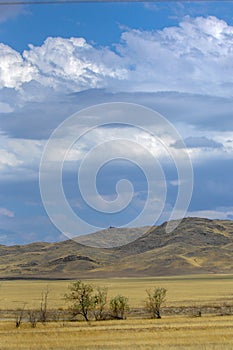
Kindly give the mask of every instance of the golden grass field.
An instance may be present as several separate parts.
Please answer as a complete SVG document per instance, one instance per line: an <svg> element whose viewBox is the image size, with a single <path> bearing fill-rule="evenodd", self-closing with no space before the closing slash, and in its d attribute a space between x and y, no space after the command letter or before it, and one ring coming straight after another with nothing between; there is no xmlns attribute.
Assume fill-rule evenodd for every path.
<svg viewBox="0 0 233 350"><path fill-rule="evenodd" d="M19 329L15 328L14 320L8 321L0 320L0 350L33 349L37 350L50 349L58 350L89 349L160 349L164 350L171 349L195 349L201 350L208 349L214 350L233 349L233 316L205 315L201 317L183 316L165 316L160 320L128 318L127 320L116 321L93 321L88 324L84 322L50 322L45 325L38 323L36 328L31 328L29 323L22 323ZM145 290L157 286L162 286L168 289L166 306L220 305L224 303L233 304L233 275L203 275L199 276L163 277L157 278L122 278L102 279L87 281L94 284L108 287L110 297L119 293L127 296L131 307L143 307L146 295ZM1 281L0 286L0 310L12 309L16 310L25 304L25 308L40 308L41 292L47 288L49 289L48 308L68 308L63 298L71 281Z"/></svg>
<svg viewBox="0 0 233 350"><path fill-rule="evenodd" d="M45 326L40 324L33 330L28 324L22 325L20 329L15 329L12 323L0 322L0 350L27 350L31 349L36 350L56 350L97 349L126 350L132 349L141 350L154 349L169 350L167 349L214 350L233 349L233 316L211 317L192 318L178 317L165 317L160 320L142 320L105 321L93 322L87 325L85 322L65 323L50 323Z"/></svg>
<svg viewBox="0 0 233 350"><path fill-rule="evenodd" d="M216 304L226 302L233 302L233 275L194 275L192 276L160 277L138 278L113 278L86 280L84 281L99 286L104 286L108 287L108 292L109 298L118 294L122 294L128 297L130 306L135 307L143 307L146 294L145 290L158 286L164 286L167 290L166 305L198 305L207 303ZM18 280L16 281L0 281L0 309L14 309L19 308L23 305L30 308L38 308L43 290L49 289L49 308L57 308L59 307L66 308L66 304L63 298L65 293L68 291L68 285L73 281L54 281Z"/></svg>

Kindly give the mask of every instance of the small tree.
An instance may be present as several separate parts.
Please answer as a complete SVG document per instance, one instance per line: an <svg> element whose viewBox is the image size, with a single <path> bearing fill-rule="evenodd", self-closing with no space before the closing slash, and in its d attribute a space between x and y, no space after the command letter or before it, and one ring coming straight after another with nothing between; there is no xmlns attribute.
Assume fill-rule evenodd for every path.
<svg viewBox="0 0 233 350"><path fill-rule="evenodd" d="M96 320L102 320L106 319L107 315L106 310L107 299L107 295L108 289L105 287L102 288L98 287L95 295L94 296L94 315Z"/></svg>
<svg viewBox="0 0 233 350"><path fill-rule="evenodd" d="M158 288L154 288L153 291L149 290L146 290L147 296L148 296L146 302L146 307L149 312L150 313L152 318L155 318L160 319L161 317L161 306L165 301L166 294L167 290L165 288L159 287Z"/></svg>
<svg viewBox="0 0 233 350"><path fill-rule="evenodd" d="M86 284L84 283L80 280L78 280L69 285L70 293L66 294L65 295L65 299L69 302L71 302L71 308L73 315L74 316L78 315L82 315L86 321L89 321L89 314L91 310L92 310L94 305L93 288L91 284Z"/></svg>
<svg viewBox="0 0 233 350"><path fill-rule="evenodd" d="M111 316L116 319L124 319L125 317L125 313L130 310L129 309L128 298L124 296L120 295L115 296L117 297L112 298L110 302L110 306Z"/></svg>
<svg viewBox="0 0 233 350"><path fill-rule="evenodd" d="M42 291L41 296L40 314L40 322L43 322L41 323L46 324L47 318L47 307L49 291L48 288L44 291Z"/></svg>

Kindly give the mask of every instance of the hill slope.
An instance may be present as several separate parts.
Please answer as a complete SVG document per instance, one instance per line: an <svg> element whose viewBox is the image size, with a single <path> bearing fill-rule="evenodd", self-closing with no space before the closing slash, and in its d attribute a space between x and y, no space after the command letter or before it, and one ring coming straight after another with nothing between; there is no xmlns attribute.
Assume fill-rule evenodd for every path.
<svg viewBox="0 0 233 350"><path fill-rule="evenodd" d="M110 227L107 229L99 231L89 234L77 237L75 240L76 242L87 245L92 247L103 248L111 248L120 246L125 245L135 240L140 237L151 228L147 226L148 227L132 228L122 228Z"/></svg>
<svg viewBox="0 0 233 350"><path fill-rule="evenodd" d="M109 249L88 247L71 240L55 243L37 243L21 246L0 246L0 278L27 278L31 277L40 278L67 278L121 276L147 276L204 273L233 273L233 222L225 220L211 220L199 218L185 218L172 233L165 233L166 223L160 226L151 228L143 235L134 241L123 246ZM94 241L100 233L94 233ZM113 230L117 235L117 229ZM120 234L123 234L122 228Z"/></svg>

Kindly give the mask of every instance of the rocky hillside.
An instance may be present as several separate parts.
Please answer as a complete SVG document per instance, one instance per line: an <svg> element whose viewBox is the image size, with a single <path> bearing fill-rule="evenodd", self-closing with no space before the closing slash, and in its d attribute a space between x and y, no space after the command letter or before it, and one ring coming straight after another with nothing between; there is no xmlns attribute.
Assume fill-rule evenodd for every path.
<svg viewBox="0 0 233 350"><path fill-rule="evenodd" d="M141 229L132 229L129 235L138 235L141 231L142 236L132 242L120 247L112 248L105 248L89 247L71 240L55 243L37 243L21 246L6 246L0 245L0 278L66 278L122 276L153 276L203 273L233 273L233 221L212 220L197 218L185 218L172 233L165 233L166 222L160 226L148 228L143 235ZM104 242L104 231L86 237L90 241L96 241L96 237ZM105 245L109 244L109 232L106 233L108 239ZM120 229L120 236L124 233L124 229ZM118 229L114 228L114 236ZM125 234L129 233L127 228Z"/></svg>

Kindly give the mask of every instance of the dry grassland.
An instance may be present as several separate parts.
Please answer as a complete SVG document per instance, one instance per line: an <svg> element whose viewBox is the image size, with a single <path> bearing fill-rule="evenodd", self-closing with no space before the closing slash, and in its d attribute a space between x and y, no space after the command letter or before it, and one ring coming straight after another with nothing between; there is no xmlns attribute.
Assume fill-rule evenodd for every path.
<svg viewBox="0 0 233 350"><path fill-rule="evenodd" d="M82 322L50 322L45 325L38 323L36 328L31 328L29 323L22 323L19 329L15 328L14 320L8 321L0 320L0 350L74 350L78 349L89 350L96 349L127 350L131 349L142 350L153 349L170 350L174 349L207 350L218 350L233 349L233 315L225 316L205 315L201 317L174 316L164 316L161 320L139 319L130 317L126 320L118 321ZM233 304L233 276L217 276L207 275L205 276L188 276L160 278L137 278L102 279L87 281L96 285L107 286L109 291L109 297L120 293L128 296L130 305L134 307L144 307L145 290L157 286L162 286L168 289L166 306L222 305L224 303ZM49 289L49 295L48 308L67 308L63 298L68 286L71 281L1 281L0 286L0 309L5 310L9 309L14 310L21 307L38 309L40 303L42 290Z"/></svg>
<svg viewBox="0 0 233 350"><path fill-rule="evenodd" d="M145 290L158 286L164 286L167 290L166 306L175 305L199 305L208 303L213 304L220 304L226 302L233 302L233 275L198 275L196 276L164 277L152 278L118 278L102 279L84 280L98 286L104 286L108 287L108 292L109 298L118 294L123 294L129 298L130 307L143 307L146 295ZM38 308L41 297L41 292L47 288L49 289L49 308L67 307L63 298L71 281L26 281L20 280L18 281L0 281L0 309L14 309L22 307L24 305L29 308Z"/></svg>
<svg viewBox="0 0 233 350"><path fill-rule="evenodd" d="M218 350L233 349L233 316L209 317L195 318L173 317L165 317L161 320L131 320L94 322L87 325L85 322L61 323L50 323L45 326L40 324L34 330L28 325L24 325L19 329L15 329L13 323L0 323L0 350L27 350L31 349L36 350L72 350L81 349L85 350L104 349L115 350L120 349L124 350L131 349L141 350L154 349L168 350L173 349L208 350Z"/></svg>

